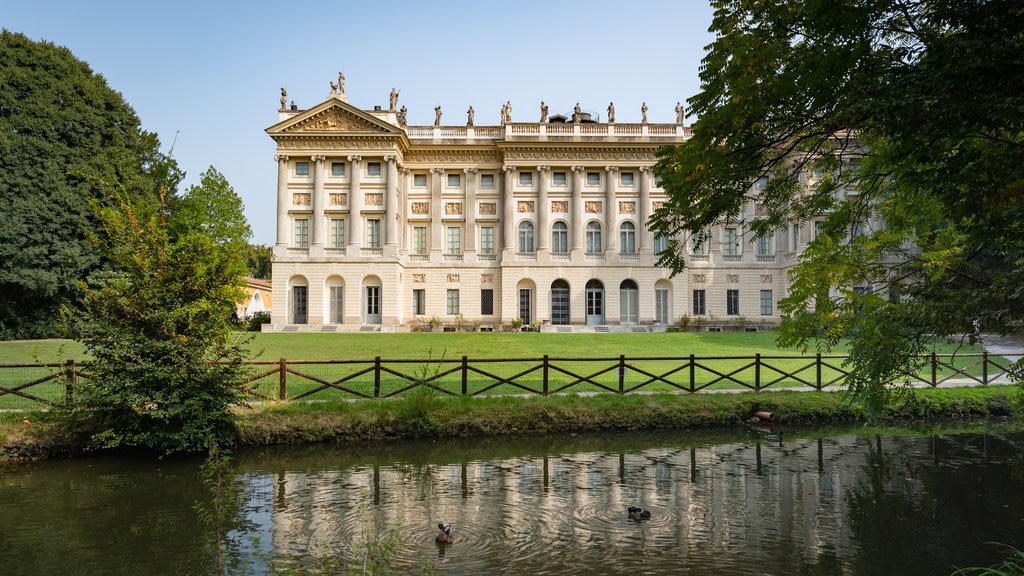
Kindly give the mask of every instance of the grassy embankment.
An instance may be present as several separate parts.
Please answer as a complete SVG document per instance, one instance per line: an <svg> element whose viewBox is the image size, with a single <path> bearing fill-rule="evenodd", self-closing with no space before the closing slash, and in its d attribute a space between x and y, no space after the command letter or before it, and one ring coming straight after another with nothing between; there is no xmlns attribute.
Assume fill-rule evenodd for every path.
<svg viewBox="0 0 1024 576"><path fill-rule="evenodd" d="M311 402L264 403L239 411L240 441L245 444L370 440L409 437L441 437L504 434L524 434L740 425L756 409L776 413L779 426L861 420L861 413L846 401L842 392L801 392L781 390L767 393L691 394L659 392L631 395L602 394L588 395L453 397L421 387L393 399L354 401L328 393ZM709 356L794 355L799 352L776 350L771 334L735 333L611 334L594 335L429 333L423 334L259 334L251 344L261 359L305 360L387 358L435 359L468 356L472 358L604 357L631 356L658 357ZM919 420L941 418L1019 418L1021 411L1015 387L992 386L988 388L916 390L902 397L885 416L890 420ZM77 451L82 441L49 414L41 412L0 413L0 434L7 457L47 456ZM56 341L28 343L0 343L0 363L34 361L51 362L84 357L78 344ZM938 353L971 352L946 346Z"/></svg>

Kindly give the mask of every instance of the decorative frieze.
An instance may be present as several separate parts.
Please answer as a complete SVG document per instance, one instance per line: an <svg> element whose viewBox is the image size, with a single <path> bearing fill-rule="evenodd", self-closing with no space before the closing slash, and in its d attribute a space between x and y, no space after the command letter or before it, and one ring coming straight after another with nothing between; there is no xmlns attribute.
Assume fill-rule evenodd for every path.
<svg viewBox="0 0 1024 576"><path fill-rule="evenodd" d="M726 277L726 282L735 284L740 282L740 276L737 274L728 274Z"/></svg>
<svg viewBox="0 0 1024 576"><path fill-rule="evenodd" d="M483 202L479 204L479 211L481 215L497 215L497 207L496 203L492 202Z"/></svg>
<svg viewBox="0 0 1024 576"><path fill-rule="evenodd" d="M293 205L300 206L311 206L311 193L293 193Z"/></svg>
<svg viewBox="0 0 1024 576"><path fill-rule="evenodd" d="M518 201L517 205L517 209L518 213L532 213L534 210L534 201Z"/></svg>
<svg viewBox="0 0 1024 576"><path fill-rule="evenodd" d="M585 209L585 213L594 214L600 214L602 211L602 201L587 201L584 203Z"/></svg>
<svg viewBox="0 0 1024 576"><path fill-rule="evenodd" d="M445 202L445 215L462 215L463 211L462 202Z"/></svg>
<svg viewBox="0 0 1024 576"><path fill-rule="evenodd" d="M636 203L631 201L620 201L618 204L618 210L619 214L636 214Z"/></svg>
<svg viewBox="0 0 1024 576"><path fill-rule="evenodd" d="M702 284L706 283L706 274L693 274L692 277L692 282L696 284Z"/></svg>
<svg viewBox="0 0 1024 576"><path fill-rule="evenodd" d="M447 276L447 282L450 283L459 283L460 281L460 274L456 273L448 273Z"/></svg>
<svg viewBox="0 0 1024 576"><path fill-rule="evenodd" d="M347 205L347 193L329 193L329 205L334 206L342 206Z"/></svg>
<svg viewBox="0 0 1024 576"><path fill-rule="evenodd" d="M411 210L412 214L417 215L429 215L430 211L430 202L411 202Z"/></svg>
<svg viewBox="0 0 1024 576"><path fill-rule="evenodd" d="M755 203L754 208L755 216L766 216L768 213L768 209L766 203Z"/></svg>
<svg viewBox="0 0 1024 576"><path fill-rule="evenodd" d="M426 283L426 273L413 273L412 276L413 283Z"/></svg>
<svg viewBox="0 0 1024 576"><path fill-rule="evenodd" d="M374 206L379 207L383 206L383 193L365 193L365 202L366 206Z"/></svg>
<svg viewBox="0 0 1024 576"><path fill-rule="evenodd" d="M773 275L769 274L761 274L760 277L760 282L763 284L772 284L773 282Z"/></svg>
<svg viewBox="0 0 1024 576"><path fill-rule="evenodd" d="M551 201L551 213L568 213L569 207L568 201Z"/></svg>
<svg viewBox="0 0 1024 576"><path fill-rule="evenodd" d="M493 284L494 279L494 275L491 273L482 273L480 278L481 284Z"/></svg>
<svg viewBox="0 0 1024 576"><path fill-rule="evenodd" d="M660 209L664 206L665 202L661 201L656 201L652 203L653 209L656 210Z"/></svg>

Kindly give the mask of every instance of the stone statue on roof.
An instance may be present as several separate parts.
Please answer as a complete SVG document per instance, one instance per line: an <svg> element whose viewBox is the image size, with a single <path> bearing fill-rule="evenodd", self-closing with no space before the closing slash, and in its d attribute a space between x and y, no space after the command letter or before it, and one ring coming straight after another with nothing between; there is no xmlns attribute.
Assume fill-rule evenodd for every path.
<svg viewBox="0 0 1024 576"><path fill-rule="evenodd" d="M394 88L392 88L389 98L390 105L389 106L389 111L395 111L397 104L399 96L399 92Z"/></svg>
<svg viewBox="0 0 1024 576"><path fill-rule="evenodd" d="M543 123L547 120L548 112L548 107L543 100L540 104L541 115L539 123Z"/></svg>
<svg viewBox="0 0 1024 576"><path fill-rule="evenodd" d="M684 118L684 108L679 101L675 107L676 117L676 123L682 125Z"/></svg>
<svg viewBox="0 0 1024 576"><path fill-rule="evenodd" d="M615 123L615 110L613 102L609 104L607 111L607 123Z"/></svg>
<svg viewBox="0 0 1024 576"><path fill-rule="evenodd" d="M467 126L473 126L474 124L474 117L475 113L473 108L474 107L470 106L467 112Z"/></svg>
<svg viewBox="0 0 1024 576"><path fill-rule="evenodd" d="M648 121L647 115L648 109L648 108L645 102L643 102L642 105L641 109L642 115L642 123L647 125Z"/></svg>
<svg viewBox="0 0 1024 576"><path fill-rule="evenodd" d="M283 87L281 89L280 110L285 110L287 103L287 90Z"/></svg>
<svg viewBox="0 0 1024 576"><path fill-rule="evenodd" d="M441 106L436 106L434 110L435 112L435 119L434 126L440 126L440 123L442 114L442 110Z"/></svg>

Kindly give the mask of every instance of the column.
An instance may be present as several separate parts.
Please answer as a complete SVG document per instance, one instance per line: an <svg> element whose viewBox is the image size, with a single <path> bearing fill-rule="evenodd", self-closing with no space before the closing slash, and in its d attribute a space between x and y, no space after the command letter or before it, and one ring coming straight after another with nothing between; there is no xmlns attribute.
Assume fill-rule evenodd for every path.
<svg viewBox="0 0 1024 576"><path fill-rule="evenodd" d="M348 244L351 249L348 256L361 256L361 249L365 239L365 226L362 215L365 200L361 189L362 159L360 155L348 156L351 171L350 182L350 189L348 197L349 213Z"/></svg>
<svg viewBox="0 0 1024 576"><path fill-rule="evenodd" d="M572 203L571 212L572 216L571 227L571 252L575 254L582 253L585 248L584 242L585 218L584 202L582 196L583 185L585 169L582 165L571 166L572 174ZM582 259L581 257L573 256L573 260Z"/></svg>
<svg viewBox="0 0 1024 576"><path fill-rule="evenodd" d="M407 195L412 186L412 170L406 167L400 168L401 176L401 186L398 192L399 202L396 212L399 222L399 238L398 243L401 250L407 251L410 249L408 236L409 232L409 227L406 218L408 209L408 199Z"/></svg>
<svg viewBox="0 0 1024 576"><path fill-rule="evenodd" d="M538 175L538 200L536 209L537 211L538 223L535 237L538 252L550 252L550 206L548 200L548 177L551 166L541 165L536 168Z"/></svg>
<svg viewBox="0 0 1024 576"><path fill-rule="evenodd" d="M467 168L463 170L466 175L466 188L465 201L463 207L463 214L465 218L465 227L464 252L476 252L476 240L478 232L476 220L476 193L478 168Z"/></svg>
<svg viewBox="0 0 1024 576"><path fill-rule="evenodd" d="M397 156L389 155L383 158L387 164L387 175L385 199L385 254L391 257L397 256L398 242L398 223L397 210L399 205L398 198L398 177Z"/></svg>
<svg viewBox="0 0 1024 576"><path fill-rule="evenodd" d="M616 197L618 170L618 166L606 166L606 173L605 226L604 224L605 231L604 235L605 251L614 253L618 251L618 232L615 225L617 212Z"/></svg>
<svg viewBox="0 0 1024 576"><path fill-rule="evenodd" d="M325 163L326 157L322 155L315 155L311 157L313 163L314 177L314 187L311 204L312 212L310 223L310 229L311 247L315 247L322 253L323 248L326 244L326 228L325 209L327 204L324 181L325 177Z"/></svg>
<svg viewBox="0 0 1024 576"><path fill-rule="evenodd" d="M502 251L507 250L516 251L515 233L513 229L515 216L515 200L513 192L513 182L516 170L515 165L507 165L502 168L504 175L504 186L502 192L502 243Z"/></svg>
<svg viewBox="0 0 1024 576"><path fill-rule="evenodd" d="M276 246L287 247L290 243L289 239L290 225L288 213L291 205L291 200L287 185L289 156L285 155L276 155L275 159L278 163L277 202L277 227Z"/></svg>
<svg viewBox="0 0 1024 576"><path fill-rule="evenodd" d="M639 251L642 253L647 253L651 251L652 241L651 234L649 230L648 223L651 216L651 205L650 194L652 171L651 166L642 166L639 168L640 176L640 204L638 213L640 221L637 232L639 237Z"/></svg>
<svg viewBox="0 0 1024 576"><path fill-rule="evenodd" d="M433 255L437 255L437 261L442 261L445 248L445 233L442 219L443 215L442 194L443 182L445 171L443 168L434 168L430 169L431 177L430 183L431 191L430 213L431 219L430 232L431 236L430 241L430 253L432 254L431 261L435 261Z"/></svg>

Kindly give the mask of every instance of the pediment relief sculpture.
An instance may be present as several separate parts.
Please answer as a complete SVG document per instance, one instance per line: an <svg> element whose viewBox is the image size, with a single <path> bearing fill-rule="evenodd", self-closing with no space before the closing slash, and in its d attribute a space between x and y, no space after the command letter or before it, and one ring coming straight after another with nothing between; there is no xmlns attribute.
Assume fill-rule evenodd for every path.
<svg viewBox="0 0 1024 576"><path fill-rule="evenodd" d="M302 123L288 129L289 132L313 131L329 131L362 132L370 131L377 132L383 132L381 128L354 116L345 113L340 110L333 110Z"/></svg>

